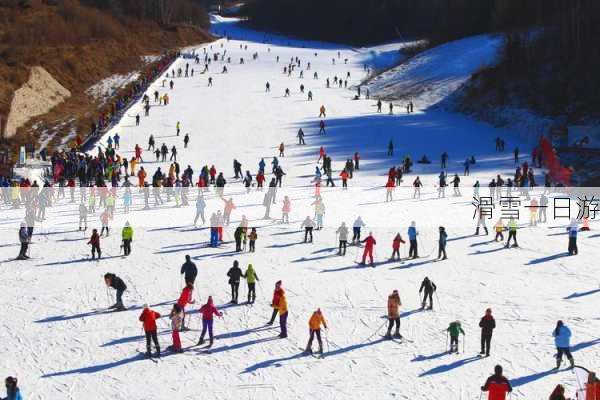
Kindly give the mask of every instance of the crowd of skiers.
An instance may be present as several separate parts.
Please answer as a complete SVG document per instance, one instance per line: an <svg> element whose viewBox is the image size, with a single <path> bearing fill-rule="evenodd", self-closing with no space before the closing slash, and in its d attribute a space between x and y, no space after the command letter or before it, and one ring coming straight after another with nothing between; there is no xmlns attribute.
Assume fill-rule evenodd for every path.
<svg viewBox="0 0 600 400"><path fill-rule="evenodd" d="M145 208L150 208L149 200L151 192L156 206L173 199L177 207L189 205L190 188L196 188L195 225L200 218L204 224L206 203L204 194L212 184L217 195L224 203L223 213L219 210L210 217L210 245L217 247L223 240L223 229L230 224L232 212L237 208L232 198L224 198L224 189L227 184L223 171L218 171L214 165L202 167L195 182L191 165L182 171L177 159L178 151L174 144L170 149L164 142L159 148L152 134L149 138L147 151L153 150L158 162L172 161L166 174L158 167L151 177L144 168L143 149L137 143L134 149L135 156L129 159L116 153L120 148L120 136L116 134L108 139L105 148L99 146L95 156L73 150L56 152L51 156L52 168L42 187L25 179L18 182L1 181L4 202L15 208L25 206L25 220L19 228L20 253L17 259L26 259L35 224L46 219L45 209L65 197L68 188L71 203L79 202L79 229L86 231L88 224L88 215L96 213L96 206L104 208L100 214L101 230L93 229L90 240L92 259L101 258L101 236L109 233L109 223L114 215L119 187L123 188L123 212L128 212L133 200L132 190L135 186L143 194ZM186 309L195 304L194 287L198 269L188 254L181 270L185 283L180 295L169 313L172 341L168 349L174 352L184 351L179 333L186 331ZM325 204L320 194L321 180L326 179L326 186L335 186L331 157L321 146L315 174L314 220L308 215L302 224L305 242L312 242L314 231L324 227ZM374 265L375 239L373 231L361 240L362 219L358 217L352 224L352 237L344 221L337 229L338 255L345 256L348 244L364 246L361 264ZM520 165L519 150L514 150L516 173L505 182L499 175L489 183L490 197L499 199L504 188L509 196L513 189L536 186L535 174L526 161ZM243 278L247 281L247 304L256 302L256 286L261 281L252 264L248 264L244 272L236 259L226 274L231 293L231 304L239 304L239 288ZM275 285L271 301L272 313L266 324L271 326L279 316L280 338L288 338L288 301L280 279ZM145 332L146 354L151 357L153 344L156 356L160 355L157 320L162 316L145 303L139 318ZM203 345L208 334L208 349L214 344L214 317L225 318L214 302L210 294L199 308L202 330L197 343ZM277 157L285 157L285 146L283 142L277 146L278 155L271 160L271 178L263 203L268 218L271 205L276 203L277 188L281 188L285 173ZM398 290L394 290L387 298L387 339L404 339L400 332L402 304ZM248 192L256 185L256 190L264 190L266 161L262 158L254 176L237 160L233 161L234 179L240 180ZM312 354L315 337L319 353L323 353L322 329L329 329L323 312L319 307L308 317L308 342L304 350ZM501 399L512 390L509 380L503 376L502 367L498 365L480 390L490 393L490 400ZM570 346L571 330L559 320L553 333L557 352L556 369L560 367L564 355L574 367ZM244 251L249 241L249 252L254 252L258 235L255 227L249 227L247 218L243 217L234 234L236 252ZM489 307L479 321L482 356L489 356L496 322ZM386 201L392 201L393 189L401 184L403 175L411 172L412 160L408 154L400 166L389 169L386 186ZM110 308L119 311L126 310L122 298L128 287L122 278L113 273L105 273L104 278L106 287L116 290L116 301ZM356 151L351 158L347 158L339 175L344 190L348 187L348 182L360 168L361 155ZM421 309L433 310L437 286L426 276L418 291L423 295ZM459 337L466 334L460 321L452 321L446 330L449 340L449 352L459 352ZM414 220L406 230L409 246L408 259L419 258L418 231ZM516 220L510 219L506 228L500 219L495 225L496 239L504 240L502 232L509 229L507 248L512 240L516 246ZM449 156L445 151L440 158L441 173L439 177L438 197L445 197ZM123 255L130 256L134 230L127 221L121 231ZM438 259L446 260L448 235L444 226L439 226ZM568 228L570 254L577 254L578 221L573 220ZM398 232L391 242L391 260L400 260L400 246L407 243ZM5 380L9 399L21 399L16 378L9 377ZM284 196L281 222L289 222L292 201ZM326 109L323 104L319 109L319 134L326 134ZM173 89L173 77L194 76L187 63L185 69L173 70L169 87ZM295 58L283 69L287 75L302 67L302 60ZM558 385L549 400L564 400L564 388ZM547 204L546 190L531 209L536 211ZM464 161L464 175L468 175L476 159L472 156ZM153 101L167 105L170 98L155 91ZM455 196L459 196L460 177L455 173L452 182ZM420 197L421 179L417 176L413 183L415 197ZM476 235L481 227L488 233L484 218L479 214ZM305 145L305 132L300 128L297 135L299 145ZM541 153L533 153L533 164L542 165ZM504 141L499 138L495 141L497 151L504 151ZM589 385L600 394L600 384L592 380ZM390 140L387 155L394 156L394 144ZM143 101L147 116L150 100L147 95ZM342 88L342 79L335 76L332 82ZM547 189L553 184L546 174L544 185ZM205 72L212 58L205 53ZM183 140L186 149L191 137L186 133ZM177 137L181 132L181 123L177 122L175 129ZM531 218L533 224L542 218L542 213ZM431 163L425 154L418 163ZM407 106L407 112L413 112L412 100ZM135 115L136 125L140 125L140 116ZM312 100L313 92L308 90L308 100ZM479 181L473 189L479 194ZM382 105L378 99L377 108L380 113ZM272 89L267 81L266 92ZM393 114L393 106L390 102L389 111ZM343 83L347 87L348 74ZM529 197L529 191L521 189ZM220 57L225 60L225 52Z"/></svg>

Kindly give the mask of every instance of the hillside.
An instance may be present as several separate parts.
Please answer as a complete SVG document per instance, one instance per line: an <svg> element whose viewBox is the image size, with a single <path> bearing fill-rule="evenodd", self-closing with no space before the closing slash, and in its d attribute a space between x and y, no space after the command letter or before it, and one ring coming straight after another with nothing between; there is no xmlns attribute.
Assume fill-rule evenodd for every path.
<svg viewBox="0 0 600 400"><path fill-rule="evenodd" d="M18 134L4 143L13 149L20 144L38 140L43 132L56 126L56 134L48 145L59 144L64 135L74 130L87 131L99 105L98 100L86 93L87 89L101 80L116 74L129 74L143 68L149 61L145 56L158 55L166 51L207 41L210 36L206 31L209 24L207 15L201 7L190 0L177 0L169 3L168 18L151 8L153 1L144 2L142 6L132 0L111 3L89 0L4 2L0 9L0 111L0 118L6 121L14 92L28 80L31 67L40 66L71 93L70 97L46 114L31 120L18 130Z"/></svg>

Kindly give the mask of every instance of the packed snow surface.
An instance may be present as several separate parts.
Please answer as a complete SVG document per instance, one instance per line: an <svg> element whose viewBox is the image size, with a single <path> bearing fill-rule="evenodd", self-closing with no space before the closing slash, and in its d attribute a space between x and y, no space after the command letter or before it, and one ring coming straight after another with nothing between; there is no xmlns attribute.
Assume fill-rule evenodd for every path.
<svg viewBox="0 0 600 400"><path fill-rule="evenodd" d="M355 100L353 86L365 78L363 63L369 52L329 44L288 39L239 28L234 21L214 17L214 31L232 36L197 48L198 54L219 52L231 57L228 74L221 74L223 61L212 62L208 73L188 58L176 61L175 70L189 62L196 72L192 78L175 78L172 91L159 78L147 92L170 93L169 106L152 105L149 117L144 117L141 104L136 104L110 133L121 134L120 153L131 158L136 142L146 150L149 135L153 133L158 144L177 145L181 168L192 165L195 180L202 165L213 165L229 179L224 194L237 204L221 247L208 248L208 226L193 227L195 189L188 207L175 208L172 202L143 211L143 198L135 188L131 213L125 215L119 198L109 238L102 238L103 260L89 262L89 233L78 232L78 204L63 198L47 211L47 219L36 225L29 261L11 261L18 251L16 231L25 211L2 207L0 215L0 291L1 295L0 372L17 376L26 399L233 399L350 399L354 398L449 399L479 399L481 385L499 362L514 386L513 399L543 399L558 382L574 391L574 376L566 370L550 371L555 364L552 331L559 318L573 329L572 344L576 363L597 370L600 361L597 262L600 251L596 224L579 238L579 256L566 257L566 220L553 220L549 209L549 223L529 228L527 210L521 209L520 249L505 249L490 236L474 236L472 186L477 179L485 186L497 174L514 173L511 149L521 144L513 134L457 115L418 108L411 115L396 107L394 115L376 114L375 100ZM198 342L200 321L197 309L211 294L225 318L215 320L216 340L210 355L193 346L182 354L167 354L155 362L139 356L146 346L138 317L145 302L166 316L183 286L179 270L187 253L199 267L189 331L181 334L184 348ZM457 46L430 50L412 67L399 67L394 80L437 74L449 78L471 66L488 62L493 43L480 36ZM270 216L280 219L283 195L289 195L292 205L289 224L264 219L263 194L254 187L248 195L240 181L232 178L232 159L237 159L254 175L263 156L268 169L281 141L286 145L285 157L278 157L286 174ZM332 156L336 187L320 189L326 208L325 229L315 232L315 242L305 245L299 223L313 212L314 186L312 182L320 145ZM337 256L335 228L344 220L349 227L359 214L376 240L374 268L357 266L361 248L349 247L346 257ZM252 262L260 279L256 304L231 306L226 272L237 259L243 270ZM266 329L274 283L281 279L289 300L289 339L278 339L279 328ZM406 229L414 219L420 232L419 260L387 263L396 231L407 240ZM415 164L391 202L385 202L386 171L410 153L414 160L427 153L433 164ZM328 323L323 360L305 355L309 316L320 306ZM387 297L394 288L400 291L404 343L383 340ZM452 197L450 186L445 199L436 199L439 154L449 152L448 174L460 173L463 197ZM235 253L231 235L244 214L258 230L257 252ZM114 300L114 290L107 295L102 275L109 271L121 276L129 287L123 299L131 309L118 313L104 312ZM479 320L489 306L497 319L490 358L479 358ZM466 333L460 354L446 354L446 326L459 318ZM432 311L420 311L419 284L427 275L439 286ZM343 192L337 175L356 150L361 154L361 167ZM127 219L134 227L133 252L127 259L119 255L120 231ZM448 227L448 260L437 262L437 226ZM283 75L283 67L294 57L300 57L305 78ZM143 151L144 165L150 177L158 165L166 172L170 164L156 162L153 153ZM159 319L159 339L163 349L172 343L167 317ZM344 77L350 71L349 88L325 88L325 78ZM224 206L212 189L207 195L207 217ZM411 181L419 174L424 184L422 201L412 199ZM472 154L478 159L469 176L462 177L462 161ZM326 106L326 135L318 135L319 106ZM505 138L507 152L494 152L494 137ZM306 134L306 146L296 145L296 133L301 126ZM100 228L98 209L90 218L90 227ZM393 157L385 156L390 138L396 144ZM183 134L190 133L190 145L183 149ZM183 130L178 138L174 130L178 120ZM306 101L307 90L313 91L314 101ZM140 126L135 126L134 115L142 115ZM240 299L248 293L242 281ZM283 97L287 86L292 96ZM264 92L268 80L272 91ZM405 244L400 255L407 257Z"/></svg>

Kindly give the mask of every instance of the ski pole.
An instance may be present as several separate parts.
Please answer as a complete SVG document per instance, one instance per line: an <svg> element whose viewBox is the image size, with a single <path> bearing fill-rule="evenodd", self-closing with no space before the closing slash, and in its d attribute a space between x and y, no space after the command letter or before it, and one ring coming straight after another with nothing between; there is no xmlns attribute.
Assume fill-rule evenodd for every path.
<svg viewBox="0 0 600 400"><path fill-rule="evenodd" d="M480 395L479 400L482 400L483 396L483 391L480 391Z"/></svg>
<svg viewBox="0 0 600 400"><path fill-rule="evenodd" d="M327 333L325 333L324 336L327 347L327 351L329 354L330 350L330 349L328 337Z"/></svg>
<svg viewBox="0 0 600 400"><path fill-rule="evenodd" d="M448 331L446 331L446 338L445 351L448 351Z"/></svg>

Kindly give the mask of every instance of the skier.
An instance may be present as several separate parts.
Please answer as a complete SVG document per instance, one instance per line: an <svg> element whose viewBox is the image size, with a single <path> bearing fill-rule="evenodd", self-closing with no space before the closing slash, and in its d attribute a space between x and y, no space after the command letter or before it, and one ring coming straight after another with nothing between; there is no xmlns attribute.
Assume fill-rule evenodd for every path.
<svg viewBox="0 0 600 400"><path fill-rule="evenodd" d="M563 385L559 384L558 384L550 395L549 400L572 400L565 397L565 389ZM586 394L586 399L595 400L598 398L594 396L593 398L594 394Z"/></svg>
<svg viewBox="0 0 600 400"><path fill-rule="evenodd" d="M232 197L227 200L221 198L225 204L223 214L224 223L227 227L230 223L230 219L232 210L236 208L235 204L233 202Z"/></svg>
<svg viewBox="0 0 600 400"><path fill-rule="evenodd" d="M255 227L252 227L251 230L250 234L248 234L249 244L249 252L255 252L255 243L257 239L257 232ZM244 242L244 248L245 246L245 240Z"/></svg>
<svg viewBox="0 0 600 400"><path fill-rule="evenodd" d="M573 368L575 366L573 357L570 350L570 339L572 334L570 329L564 324L562 320L558 320L553 335L555 341L555 345L557 350L556 361L556 366L555 370L559 370L562 360L563 354L566 355L570 363L570 367Z"/></svg>
<svg viewBox="0 0 600 400"><path fill-rule="evenodd" d="M265 92L270 92L270 83L268 82L266 82L265 87Z"/></svg>
<svg viewBox="0 0 600 400"><path fill-rule="evenodd" d="M297 134L298 142L299 145L305 145L304 137L305 135L302 129L303 128L300 128Z"/></svg>
<svg viewBox="0 0 600 400"><path fill-rule="evenodd" d="M481 388L481 392L489 392L488 400L505 400L506 394L512 392L512 387L508 379L503 376L503 370L500 365L496 365L494 369L494 374L487 379L485 383Z"/></svg>
<svg viewBox="0 0 600 400"><path fill-rule="evenodd" d="M240 268L239 269L239 264L237 260L234 260L233 265L226 274L229 278L228 282L231 288L231 298L232 296L231 303L234 304L238 304L238 298L240 281L243 274Z"/></svg>
<svg viewBox="0 0 600 400"><path fill-rule="evenodd" d="M188 133L186 133L184 137L184 148L187 148L188 146L188 145L190 138Z"/></svg>
<svg viewBox="0 0 600 400"><path fill-rule="evenodd" d="M303 221L301 225L301 229L304 228L305 230L304 239L304 243L308 242L312 243L313 241L313 229L315 225L312 219L311 219L308 215L304 221ZM308 240L308 236L310 236L310 240Z"/></svg>
<svg viewBox="0 0 600 400"><path fill-rule="evenodd" d="M179 298L176 304L180 307L182 314L182 324L181 331L188 330L185 325L185 308L187 304L195 304L195 301L192 299L194 286L192 282L186 282L185 286L182 290Z"/></svg>
<svg viewBox="0 0 600 400"><path fill-rule="evenodd" d="M427 299L429 298L429 304L428 310L433 310L433 294L437 289L437 285L427 277L425 277L419 289L419 293L424 293L423 299L421 305L421 310L426 308Z"/></svg>
<svg viewBox="0 0 600 400"><path fill-rule="evenodd" d="M381 113L382 111L382 103L380 99L378 99L377 104L377 113Z"/></svg>
<svg viewBox="0 0 600 400"><path fill-rule="evenodd" d="M402 238L400 233L397 233L393 240L392 247L393 247L393 251L392 255L390 259L392 261L396 259L396 255L398 260L401 260L399 249L400 249L400 243L404 244L405 242Z"/></svg>
<svg viewBox="0 0 600 400"><path fill-rule="evenodd" d="M319 134L321 135L325 135L326 133L325 128L325 124L324 120L321 120L319 123Z"/></svg>
<svg viewBox="0 0 600 400"><path fill-rule="evenodd" d="M336 235L339 235L339 246L338 255L343 256L345 256L346 252L347 243L349 230L346 226L345 222L342 222L340 226L336 231Z"/></svg>
<svg viewBox="0 0 600 400"><path fill-rule="evenodd" d="M577 240L578 226L577 222L575 218L573 218L569 227L566 228L566 229L568 233L568 254L571 255L577 255L578 253Z"/></svg>
<svg viewBox="0 0 600 400"><path fill-rule="evenodd" d="M198 272L195 263L192 262L190 255L185 256L186 262L181 266L180 274L183 274L186 285L191 284L192 286L195 282L196 277Z"/></svg>
<svg viewBox="0 0 600 400"><path fill-rule="evenodd" d="M393 337L398 339L402 339L402 335L400 333L400 308L402 304L398 291L399 290L393 290L392 294L388 296L387 306L388 312L388 327L386 335L384 337L387 339L391 339L392 337L391 331L395 324L395 332Z"/></svg>
<svg viewBox="0 0 600 400"><path fill-rule="evenodd" d="M131 244L133 236L133 230L131 226L130 225L129 221L126 221L125 225L122 230L122 246L124 255L126 256L130 255L131 251Z"/></svg>
<svg viewBox="0 0 600 400"><path fill-rule="evenodd" d="M92 259L93 261L95 259L96 251L98 255L98 259L102 258L101 257L100 239L100 235L98 234L97 229L93 229L90 239L87 244L91 245L92 247L91 252L92 250Z"/></svg>
<svg viewBox="0 0 600 400"><path fill-rule="evenodd" d="M481 208L480 200L478 199L476 200L480 203L478 204L477 205L477 215L478 213L477 223L475 235L479 235L480 227L484 227L483 228L485 232L485 235L488 235L488 229L486 225L486 216L483 211L483 208Z"/></svg>
<svg viewBox="0 0 600 400"><path fill-rule="evenodd" d="M455 174L452 181L451 182L453 185L453 194L455 197L459 197L462 196L460 191L459 189L460 179L458 175L459 174Z"/></svg>
<svg viewBox="0 0 600 400"><path fill-rule="evenodd" d="M139 321L143 323L143 328L145 333L146 343L147 352L146 353L147 357L151 357L151 339L154 344L156 349L156 357L160 357L160 348L157 335L157 329L156 320L162 316L159 313L154 311L149 308L148 304L143 304L143 310L139 317Z"/></svg>
<svg viewBox="0 0 600 400"><path fill-rule="evenodd" d="M355 221L354 220L353 227L353 232L352 245L359 243L360 246L361 227L366 227L366 226L362 220L360 216L359 215Z"/></svg>
<svg viewBox="0 0 600 400"><path fill-rule="evenodd" d="M106 273L104 276L104 280L106 285L116 290L116 300L115 304L109 307L109 309L114 309L118 311L121 311L126 309L123 304L122 300L122 296L125 291L127 287L123 280L114 273Z"/></svg>
<svg viewBox="0 0 600 400"><path fill-rule="evenodd" d="M439 247L438 254L438 259L444 260L447 259L446 249L447 239L447 234L444 227L440 225L439 230L439 238L438 243Z"/></svg>
<svg viewBox="0 0 600 400"><path fill-rule="evenodd" d="M309 340L305 351L311 354L313 353L312 348L312 343L316 335L319 348L318 351L319 355L323 353L323 345L321 337L321 324L325 329L329 329L320 309L319 307L312 315L309 320Z"/></svg>
<svg viewBox="0 0 600 400"><path fill-rule="evenodd" d="M420 180L420 178L418 175L415 180L413 182L414 191L413 195L413 199L417 198L420 199L421 197L421 188L423 185Z"/></svg>
<svg viewBox="0 0 600 400"><path fill-rule="evenodd" d="M82 223L83 225L83 231L87 230L87 218L88 210L84 202L81 202L79 206L79 230L82 230Z"/></svg>
<svg viewBox="0 0 600 400"><path fill-rule="evenodd" d="M287 338L287 329L288 307L287 300L284 292L282 291L278 302L277 309L279 313L280 327L281 331L279 337L282 338Z"/></svg>
<svg viewBox="0 0 600 400"><path fill-rule="evenodd" d="M206 203L204 197L201 191L200 192L199 190L198 195L196 202L196 214L194 220L194 226L196 226L198 218L201 217L203 225L205 222L204 209L205 211Z"/></svg>
<svg viewBox="0 0 600 400"><path fill-rule="evenodd" d="M464 336L465 334L464 330L462 329L460 321L456 320L458 321L451 322L446 330L450 336L450 353L456 352L457 354L459 351L459 336L461 332Z"/></svg>
<svg viewBox="0 0 600 400"><path fill-rule="evenodd" d="M288 196L284 196L282 211L282 218L281 222L284 223L289 223L289 214L291 210L291 202Z"/></svg>
<svg viewBox="0 0 600 400"><path fill-rule="evenodd" d="M284 289L282 287L282 281L280 280L275 283L275 287L272 299L271 306L273 309L272 315L269 321L266 325L271 325L273 324L278 313L279 308L279 302L281 297L284 293Z"/></svg>
<svg viewBox="0 0 600 400"><path fill-rule="evenodd" d="M507 226L509 233L507 241L505 248L509 248L510 244L511 238L514 239L514 243L512 247L518 247L518 245L516 235L518 227L518 224L516 220L511 216L507 225Z"/></svg>
<svg viewBox="0 0 600 400"><path fill-rule="evenodd" d="M492 315L492 311L490 307L485 311L485 315L481 319L478 326L482 328L481 333L481 350L480 354L488 357L490 354L490 348L493 330L495 329L496 325L495 319Z"/></svg>
<svg viewBox="0 0 600 400"><path fill-rule="evenodd" d="M496 234L494 240L496 242L498 241L502 242L504 239L503 232L505 228L503 222L501 218L500 217L494 226L494 227Z"/></svg>
<svg viewBox="0 0 600 400"><path fill-rule="evenodd" d="M390 140L387 147L387 156L393 156L394 147L393 140L390 139Z"/></svg>
<svg viewBox="0 0 600 400"><path fill-rule="evenodd" d="M324 119L326 116L326 110L324 105L321 105L319 111L320 111L319 116L319 118L323 117Z"/></svg>
<svg viewBox="0 0 600 400"><path fill-rule="evenodd" d="M370 231L368 237L361 241L361 243L365 243L365 247L363 253L361 266L366 264L366 257L368 256L370 260L370 265L374 267L373 254L374 246L376 245L376 241L373 235Z"/></svg>
<svg viewBox="0 0 600 400"><path fill-rule="evenodd" d="M248 290L248 300L247 300L249 304L253 304L256 298L256 283L259 279L254 269L252 264L248 264L246 271L241 275L247 280Z"/></svg>
<svg viewBox="0 0 600 400"><path fill-rule="evenodd" d="M6 396L5 400L23 400L22 396L18 387L18 379L15 377L10 376L5 379L5 383L7 394L7 398Z"/></svg>
<svg viewBox="0 0 600 400"><path fill-rule="evenodd" d="M183 326L183 314L181 309L178 304L174 304L169 316L171 323L171 330L173 345L166 348L176 353L180 353L183 352L180 338L179 333Z"/></svg>
<svg viewBox="0 0 600 400"><path fill-rule="evenodd" d="M19 254L16 259L19 260L24 260L29 258L26 253L27 253L28 248L30 240L30 237L28 233L27 227L25 222L22 222L19 229L18 233L20 244L21 245Z"/></svg>
<svg viewBox="0 0 600 400"><path fill-rule="evenodd" d="M212 296L209 296L206 304L201 307L199 311L202 315L202 330L198 345L204 344L204 337L208 330L209 338L209 342L208 349L212 346L214 340L213 331L213 316L215 315L222 318L223 314L218 311L213 302Z"/></svg>
<svg viewBox="0 0 600 400"><path fill-rule="evenodd" d="M409 258L415 259L418 258L418 248L417 237L419 233L418 232L416 228L416 222L412 220L411 225L408 229L408 234L410 246L409 249Z"/></svg>

